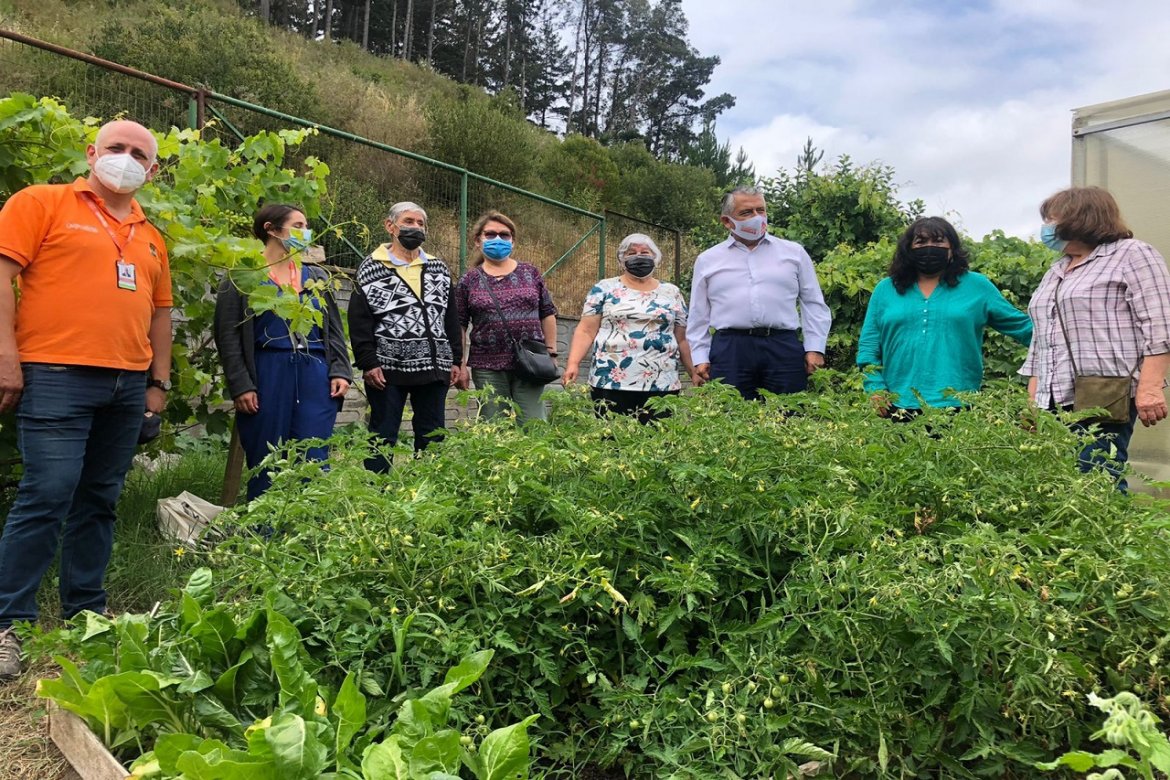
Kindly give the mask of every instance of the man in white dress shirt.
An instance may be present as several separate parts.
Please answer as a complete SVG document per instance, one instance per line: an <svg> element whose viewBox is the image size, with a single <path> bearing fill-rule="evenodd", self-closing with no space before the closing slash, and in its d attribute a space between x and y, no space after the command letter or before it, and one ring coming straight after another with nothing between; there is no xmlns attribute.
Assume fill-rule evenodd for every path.
<svg viewBox="0 0 1170 780"><path fill-rule="evenodd" d="M702 381L719 379L737 388L746 400L758 399L760 389L779 394L806 390L808 375L824 364L824 355L831 319L810 257L801 245L768 234L765 197L757 187L740 187L724 196L720 222L730 231L730 238L698 255L694 269L687 333L697 374Z"/></svg>

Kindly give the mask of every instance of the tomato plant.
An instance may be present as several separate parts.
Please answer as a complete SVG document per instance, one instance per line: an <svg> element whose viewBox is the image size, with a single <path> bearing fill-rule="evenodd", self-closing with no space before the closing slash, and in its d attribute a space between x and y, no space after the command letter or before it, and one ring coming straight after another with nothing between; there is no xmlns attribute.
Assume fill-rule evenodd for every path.
<svg viewBox="0 0 1170 780"><path fill-rule="evenodd" d="M330 469L280 456L273 489L239 513L240 526L273 526L277 543L243 537L211 554L236 599L251 600L276 587L299 609L294 619L310 655L338 674L351 671L367 694L394 696L441 680L442 670L473 651L496 651L479 689L489 723L514 722L535 711L546 717L534 754L546 777L575 777L586 763L613 764L633 778L784 777L805 760L833 761L835 770L860 776L1000 777L1083 741L1093 732L1083 695L1101 686L1164 689L1162 654L1170 572L1164 510L1117 493L1107 476L1076 471L1078 440L1056 416L1043 415L1033 430L1019 423L1027 403L1015 385L989 389L959 415L933 411L900 425L873 416L854 376L824 372L812 393L750 404L718 384L663 403L674 415L649 428L624 418L596 419L586 396L558 392L551 421L520 430L504 419L461 428L417 460L400 451L391 475L372 475L361 468L369 448L360 434L335 439Z"/></svg>

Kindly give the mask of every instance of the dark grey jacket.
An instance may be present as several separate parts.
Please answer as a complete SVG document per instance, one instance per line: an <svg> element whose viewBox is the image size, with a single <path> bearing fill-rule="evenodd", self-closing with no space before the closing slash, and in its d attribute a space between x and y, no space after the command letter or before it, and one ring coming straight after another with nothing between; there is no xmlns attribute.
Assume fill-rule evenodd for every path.
<svg viewBox="0 0 1170 780"><path fill-rule="evenodd" d="M225 277L219 286L216 302L213 335L224 371L229 395L234 399L245 393L255 391L257 387L255 356L254 312L249 308L247 298L229 277ZM322 327L330 378L342 378L352 382L353 374L340 313L332 296L326 292L323 296L326 306ZM330 277L325 270L314 266L307 266L311 279L326 280Z"/></svg>

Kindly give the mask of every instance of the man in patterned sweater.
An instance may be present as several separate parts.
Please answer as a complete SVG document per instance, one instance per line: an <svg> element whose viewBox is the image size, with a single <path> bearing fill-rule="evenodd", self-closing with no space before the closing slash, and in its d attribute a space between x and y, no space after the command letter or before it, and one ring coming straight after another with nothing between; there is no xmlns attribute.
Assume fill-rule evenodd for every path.
<svg viewBox="0 0 1170 780"><path fill-rule="evenodd" d="M451 303L452 277L444 261L427 255L420 247L426 238L427 214L417 203L399 202L392 207L384 223L392 241L377 248L358 268L355 287L349 303L348 318L356 366L361 370L370 407L370 429L391 445L396 444L406 401L410 398L413 411L414 447L417 453L442 436L436 432L445 427L445 405L448 388L456 381L463 353L457 312ZM389 459L379 455L366 463L372 471L386 472L389 468Z"/></svg>

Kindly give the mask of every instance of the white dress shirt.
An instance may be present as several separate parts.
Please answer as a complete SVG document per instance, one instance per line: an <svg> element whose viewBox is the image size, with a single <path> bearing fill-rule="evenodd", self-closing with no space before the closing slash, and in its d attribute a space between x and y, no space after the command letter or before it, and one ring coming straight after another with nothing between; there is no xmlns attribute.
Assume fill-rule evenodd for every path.
<svg viewBox="0 0 1170 780"><path fill-rule="evenodd" d="M732 237L700 254L694 267L687 335L694 364L710 363L711 329L743 329L767 327L788 330L803 330L804 350L824 353L831 321L831 314L822 294L812 261L804 248L796 243L767 235L752 249Z"/></svg>

